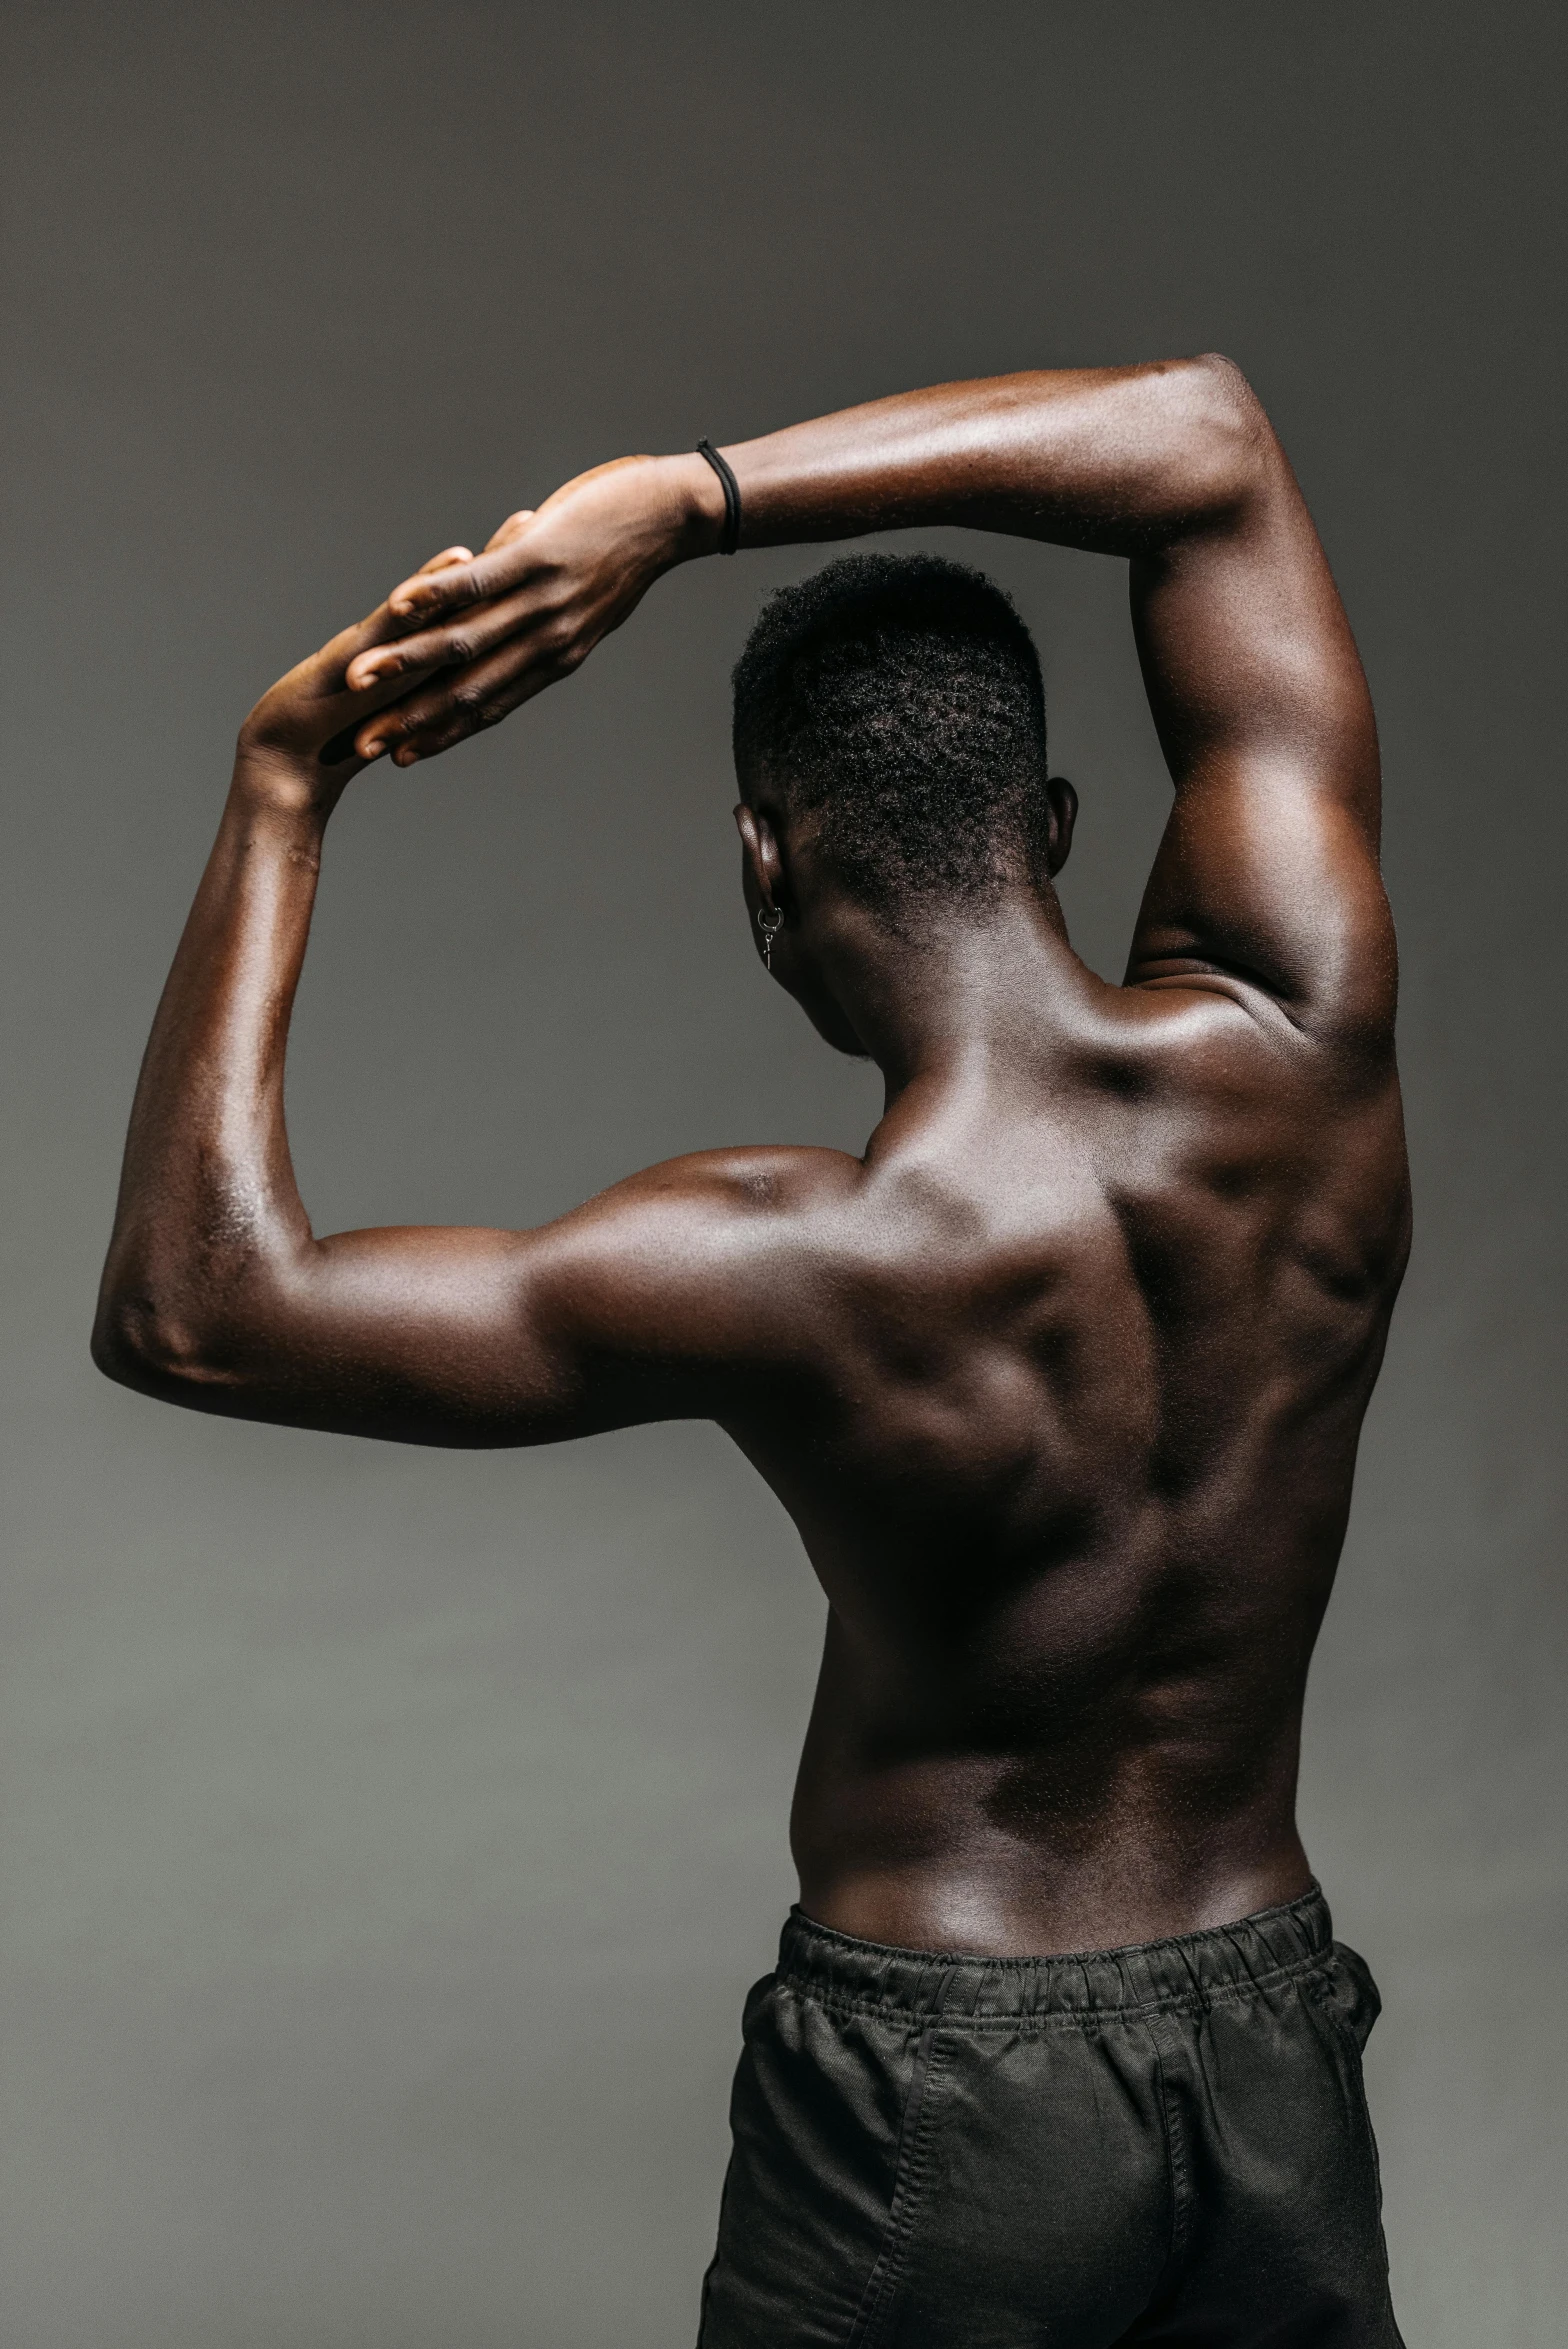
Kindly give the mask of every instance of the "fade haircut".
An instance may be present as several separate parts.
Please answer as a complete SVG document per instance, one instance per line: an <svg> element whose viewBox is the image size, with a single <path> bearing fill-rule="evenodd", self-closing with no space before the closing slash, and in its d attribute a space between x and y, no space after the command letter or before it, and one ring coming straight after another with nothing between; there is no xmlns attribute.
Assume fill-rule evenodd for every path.
<svg viewBox="0 0 1568 2349"><path fill-rule="evenodd" d="M930 555L863 554L837 560L805 581L778 591L764 606L734 672L734 752L741 787L766 782L790 814L817 817L819 845L854 894L892 918L917 901L943 898L979 904L995 897L1007 873L1041 868L1045 840L1046 722L1040 662L1027 627L1004 591L973 569Z"/></svg>

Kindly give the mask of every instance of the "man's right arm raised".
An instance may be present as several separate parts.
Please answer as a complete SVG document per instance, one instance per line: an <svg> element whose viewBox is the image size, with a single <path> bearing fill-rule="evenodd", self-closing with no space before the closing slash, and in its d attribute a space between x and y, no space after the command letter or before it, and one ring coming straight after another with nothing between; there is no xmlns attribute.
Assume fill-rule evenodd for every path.
<svg viewBox="0 0 1568 2349"><path fill-rule="evenodd" d="M961 524L1129 558L1136 633L1152 709L1178 797L1139 922L1127 978L1157 987L1193 983L1272 1003L1300 1027L1372 1037L1390 1029L1394 980L1393 936L1377 870L1379 763L1370 701L1352 637L1306 506L1262 407L1232 363L1214 356L1137 367L1038 371L908 392L725 448L741 490L743 547L830 540L905 527ZM361 747L388 747L400 761L441 751L570 671L667 568L718 546L725 513L718 481L702 457L628 459L577 478L534 512L513 516L479 557L396 589L390 603L400 637L380 643L355 664L355 683L393 688L410 671L424 681L361 728Z"/></svg>

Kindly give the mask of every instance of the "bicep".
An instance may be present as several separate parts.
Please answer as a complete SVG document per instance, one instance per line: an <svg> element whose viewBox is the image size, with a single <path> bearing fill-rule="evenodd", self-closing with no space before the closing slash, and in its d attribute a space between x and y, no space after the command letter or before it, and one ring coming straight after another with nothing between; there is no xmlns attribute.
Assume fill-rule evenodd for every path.
<svg viewBox="0 0 1568 2349"><path fill-rule="evenodd" d="M205 1412L429 1445L481 1447L540 1440L569 1408L572 1366L566 1349L553 1344L532 1310L531 1234L482 1229L409 1227L343 1232L252 1264L208 1317L198 1339L168 1362L152 1390Z"/></svg>
<svg viewBox="0 0 1568 2349"><path fill-rule="evenodd" d="M424 1444L474 1448L547 1443L659 1418L716 1415L725 1383L744 1373L747 1332L757 1326L745 1296L760 1274L756 1244L737 1244L737 1219L710 1184L660 1180L657 1169L534 1231L418 1227L345 1232L314 1243L258 1282L183 1379L179 1400L231 1415Z"/></svg>
<svg viewBox="0 0 1568 2349"><path fill-rule="evenodd" d="M1304 502L1261 415L1257 489L1225 523L1132 566L1133 618L1152 710L1175 788L1175 802L1140 914L1127 978L1145 984L1195 967L1215 969L1274 997L1301 1026L1331 1029L1388 1026L1393 1010L1393 935L1378 869L1379 777L1376 735L1369 694L1350 630Z"/></svg>

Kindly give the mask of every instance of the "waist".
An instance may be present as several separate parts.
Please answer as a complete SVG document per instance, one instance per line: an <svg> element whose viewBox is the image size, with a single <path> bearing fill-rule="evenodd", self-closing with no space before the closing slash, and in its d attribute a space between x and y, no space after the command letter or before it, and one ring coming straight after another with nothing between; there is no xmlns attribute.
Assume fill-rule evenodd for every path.
<svg viewBox="0 0 1568 2349"><path fill-rule="evenodd" d="M1192 2005L1321 1964L1333 1946L1332 1923L1325 1898L1314 1880L1299 1898L1191 1933L1103 1949L1034 1956L981 1956L953 1950L920 1950L866 1940L818 1923L796 1907L781 1936L778 1978L824 2000L865 2010L916 2016L1023 2018L1145 2011L1175 2004Z"/></svg>
<svg viewBox="0 0 1568 2349"><path fill-rule="evenodd" d="M1264 1737L1121 1741L1114 1719L1094 1733L1024 1753L908 1753L874 1762L842 1714L826 1721L818 1708L797 1785L791 1832L803 1911L827 1927L883 1945L927 1947L1002 1956L1125 1946L1186 1934L1296 1900L1312 1880L1294 1819L1297 1722L1276 1716Z"/></svg>

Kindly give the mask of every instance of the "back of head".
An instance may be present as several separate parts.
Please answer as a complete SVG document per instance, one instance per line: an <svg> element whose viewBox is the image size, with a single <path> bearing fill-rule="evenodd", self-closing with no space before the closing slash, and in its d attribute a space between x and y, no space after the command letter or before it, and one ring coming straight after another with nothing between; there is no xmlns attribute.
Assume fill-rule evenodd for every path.
<svg viewBox="0 0 1568 2349"><path fill-rule="evenodd" d="M817 846L850 892L890 918L934 898L983 905L1013 876L1038 872L1047 816L1045 707L1039 660L1027 629L1008 597L978 572L932 555L846 557L768 600L734 672L734 742L737 773L746 796L772 794L789 822L810 819Z"/></svg>

